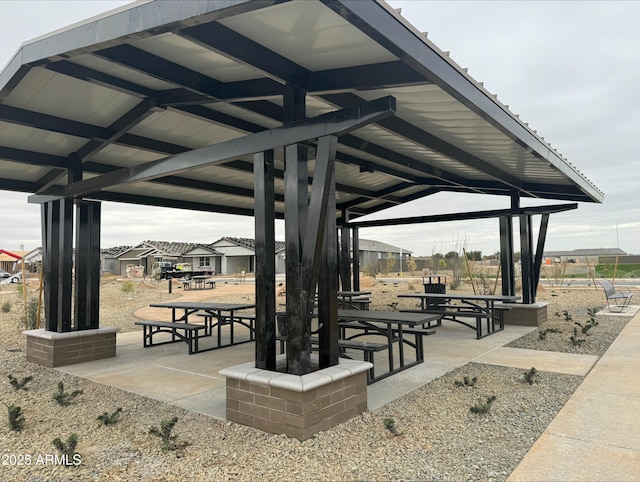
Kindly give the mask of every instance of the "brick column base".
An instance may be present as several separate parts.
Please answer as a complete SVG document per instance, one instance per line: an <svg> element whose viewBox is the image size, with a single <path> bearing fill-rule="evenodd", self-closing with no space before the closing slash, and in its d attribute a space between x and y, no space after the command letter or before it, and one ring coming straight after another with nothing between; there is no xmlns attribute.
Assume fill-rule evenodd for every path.
<svg viewBox="0 0 640 482"><path fill-rule="evenodd" d="M61 333L53 332L41 329L22 331L27 337L27 361L50 367L56 367L92 361L116 356L116 334L121 328L104 327L96 329Z"/></svg>
<svg viewBox="0 0 640 482"><path fill-rule="evenodd" d="M371 363L344 359L340 359L338 365L300 376L277 372L257 369L252 362L224 369L218 372L226 377L226 419L270 433L283 434L302 441L321 431L326 430L357 416L367 410L367 372L371 367Z"/></svg>
<svg viewBox="0 0 640 482"><path fill-rule="evenodd" d="M504 312L504 321L506 325L529 326L538 326L547 321L547 308L549 303L545 302L537 302L530 304L514 304L504 303L503 306L507 306L511 309Z"/></svg>

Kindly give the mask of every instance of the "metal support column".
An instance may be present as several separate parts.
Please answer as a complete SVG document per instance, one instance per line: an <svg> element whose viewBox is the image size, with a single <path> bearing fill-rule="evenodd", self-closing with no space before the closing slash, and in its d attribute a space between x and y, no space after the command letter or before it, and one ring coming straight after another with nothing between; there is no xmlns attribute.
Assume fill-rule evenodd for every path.
<svg viewBox="0 0 640 482"><path fill-rule="evenodd" d="M359 229L355 226L352 230L352 259L353 273L352 271L353 279L353 291L360 291L360 274L359 251Z"/></svg>
<svg viewBox="0 0 640 482"><path fill-rule="evenodd" d="M286 301L285 334L287 341L287 373L301 375L311 372L311 359L310 334L311 314L308 309L309 299L313 300L314 294L307 291L302 264L302 258L306 229L308 205L308 156L306 147L298 144L285 146L285 210L284 208L287 294ZM284 89L283 104L284 116L283 123L287 124L305 118L305 92L287 84Z"/></svg>
<svg viewBox="0 0 640 482"><path fill-rule="evenodd" d="M344 291L351 291L351 266L350 243L350 228L346 225L349 220L349 213L347 209L342 210L342 224L340 232L340 257L339 255L340 273L341 289Z"/></svg>
<svg viewBox="0 0 640 482"><path fill-rule="evenodd" d="M98 202L78 201L76 205L76 239L74 298L74 312L75 330L95 329L99 327L100 256L100 228L101 204Z"/></svg>
<svg viewBox="0 0 640 482"><path fill-rule="evenodd" d="M320 269L318 277L318 312L319 334L319 368L325 368L338 364L339 352L338 344L339 334L337 311L337 294L338 280L336 211L335 190L335 152L338 138L332 137L319 140L316 161L316 169L320 163L327 163L326 173L327 179L326 209L324 233L322 244Z"/></svg>
<svg viewBox="0 0 640 482"><path fill-rule="evenodd" d="M276 367L276 326L275 231L274 225L275 215L274 166L274 152L272 150L261 153L254 154L254 209L255 231L255 249L256 265L255 269L256 283L256 313L255 336L256 340L255 353L256 368L275 371Z"/></svg>
<svg viewBox="0 0 640 482"><path fill-rule="evenodd" d="M534 265L532 247L532 227L531 216L523 214L519 216L520 238L521 256L522 300L524 304L529 304L533 303L535 298L534 281Z"/></svg>
<svg viewBox="0 0 640 482"><path fill-rule="evenodd" d="M514 259L513 242L513 226L511 216L502 216L499 218L500 230L500 259L502 276L502 294L511 296L515 295L515 279L513 257Z"/></svg>
<svg viewBox="0 0 640 482"><path fill-rule="evenodd" d="M532 302L536 302L538 284L539 284L540 273L542 264L544 249L549 219L549 214L543 214L541 218L541 222L539 230L538 239L533 269L534 281L534 297Z"/></svg>
<svg viewBox="0 0 640 482"><path fill-rule="evenodd" d="M44 270L45 306L46 329L55 332L69 332L72 328L72 293L73 239L73 199L61 199L47 203L42 211L44 260L43 265Z"/></svg>

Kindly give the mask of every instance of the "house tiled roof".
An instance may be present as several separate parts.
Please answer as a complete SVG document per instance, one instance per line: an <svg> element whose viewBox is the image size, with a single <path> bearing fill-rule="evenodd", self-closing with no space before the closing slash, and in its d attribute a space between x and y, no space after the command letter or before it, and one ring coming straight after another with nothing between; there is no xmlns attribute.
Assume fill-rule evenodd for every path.
<svg viewBox="0 0 640 482"><path fill-rule="evenodd" d="M255 239L248 238L228 237L224 237L215 242L223 240L227 240L236 244L240 246L245 247L254 251L255 251ZM285 242L281 241L275 241L275 251L277 252L285 249Z"/></svg>
<svg viewBox="0 0 640 482"><path fill-rule="evenodd" d="M385 243L379 241L364 239L360 238L359 241L359 250L362 251L385 252L394 253L401 253L411 254L414 253L410 250L398 247Z"/></svg>
<svg viewBox="0 0 640 482"><path fill-rule="evenodd" d="M116 246L118 247L114 247L101 249L101 254L109 255L113 256L117 256L122 253L132 248L130 247L132 246Z"/></svg>
<svg viewBox="0 0 640 482"><path fill-rule="evenodd" d="M179 256L195 248L200 247L207 248L207 245L200 243L169 242L161 241L152 241L148 240L143 242L140 246L147 246L156 250L164 253L170 256Z"/></svg>

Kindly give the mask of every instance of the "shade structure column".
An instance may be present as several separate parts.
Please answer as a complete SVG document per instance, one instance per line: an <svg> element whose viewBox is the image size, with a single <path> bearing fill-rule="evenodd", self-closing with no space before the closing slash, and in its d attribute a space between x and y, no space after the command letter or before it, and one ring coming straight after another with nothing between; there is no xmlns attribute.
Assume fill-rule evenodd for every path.
<svg viewBox="0 0 640 482"><path fill-rule="evenodd" d="M47 330L60 333L72 331L72 278L73 256L73 200L64 198L46 203L42 211L43 223L43 238L45 307L45 316Z"/></svg>
<svg viewBox="0 0 640 482"><path fill-rule="evenodd" d="M99 327L99 302L100 280L100 238L101 202L76 201L76 238L74 300L74 318L76 330L82 330L95 329Z"/></svg>
<svg viewBox="0 0 640 482"><path fill-rule="evenodd" d="M256 368L275 371L276 367L276 348L275 263L275 230L274 226L275 214L274 165L274 150L254 154L254 199L256 278L256 343L255 354Z"/></svg>
<svg viewBox="0 0 640 482"><path fill-rule="evenodd" d="M541 220L538 237L538 241L535 256L533 274L535 278L534 285L534 302L537 295L537 288L539 283L540 273L541 269L547 232L550 215L548 214L544 214L541 216Z"/></svg>
<svg viewBox="0 0 640 482"><path fill-rule="evenodd" d="M316 159L316 170L319 174L323 171L317 168L322 164L326 164L327 190L324 236L321 254L321 268L318 277L318 311L319 333L319 361L321 369L338 364L339 353L338 342L339 334L337 312L338 266L337 245L337 231L335 215L336 210L335 191L335 154L337 138L332 136L320 140Z"/></svg>
<svg viewBox="0 0 640 482"><path fill-rule="evenodd" d="M513 257L514 259L513 242L513 225L511 216L502 216L499 218L500 232L500 259L502 275L502 295L515 295L515 279Z"/></svg>
<svg viewBox="0 0 640 482"><path fill-rule="evenodd" d="M534 263L532 247L532 226L531 215L519 215L520 236L522 279L522 295L523 303L528 304L535 302L534 279Z"/></svg>
<svg viewBox="0 0 640 482"><path fill-rule="evenodd" d="M351 236L350 235L350 228L346 225L349 221L349 211L345 208L342 212L342 225L340 231L340 241L339 264L339 273L341 285L341 289L344 291L350 291L352 286L351 281L351 266L350 243Z"/></svg>
<svg viewBox="0 0 640 482"><path fill-rule="evenodd" d="M302 227L301 218L306 220L306 205L307 193L306 188L302 193L299 187L299 177L307 177L306 164L300 162L298 144L285 147L286 164L285 171L285 235L287 295L286 299L285 336L287 340L287 369L288 373L299 375L308 373L311 368L310 326L311 318L308 308L310 299L313 300L313 294L304 289L306 285L303 279L304 274L302 268L302 244L305 233ZM304 212L300 212L304 206Z"/></svg>
<svg viewBox="0 0 640 482"><path fill-rule="evenodd" d="M352 254L351 254L353 262L352 261L353 289L355 291L360 291L360 270L359 247L359 229L355 226L352 230Z"/></svg>

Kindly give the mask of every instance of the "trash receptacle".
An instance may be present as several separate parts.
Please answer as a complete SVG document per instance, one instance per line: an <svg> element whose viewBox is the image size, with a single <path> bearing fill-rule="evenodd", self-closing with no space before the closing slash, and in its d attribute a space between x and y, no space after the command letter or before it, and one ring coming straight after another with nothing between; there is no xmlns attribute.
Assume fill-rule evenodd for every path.
<svg viewBox="0 0 640 482"><path fill-rule="evenodd" d="M446 294L446 276L429 276L423 279L424 292L429 293ZM435 299L427 299L427 309L438 309L439 305L445 304L447 300Z"/></svg>

